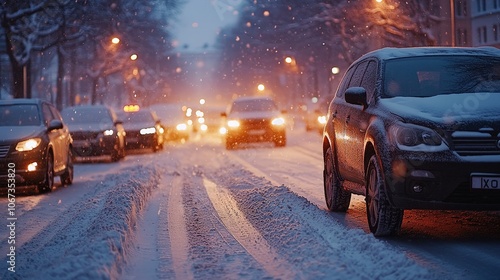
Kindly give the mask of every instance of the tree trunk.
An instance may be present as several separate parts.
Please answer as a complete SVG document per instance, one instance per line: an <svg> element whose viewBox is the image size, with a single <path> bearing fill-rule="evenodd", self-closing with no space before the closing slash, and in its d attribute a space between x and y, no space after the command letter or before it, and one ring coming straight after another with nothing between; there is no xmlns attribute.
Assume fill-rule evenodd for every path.
<svg viewBox="0 0 500 280"><path fill-rule="evenodd" d="M58 62L57 65L57 71L56 92L56 106L58 110L62 110L63 106L63 88L64 68L64 63L65 61L64 56L61 50L61 48L58 44L57 49Z"/></svg>

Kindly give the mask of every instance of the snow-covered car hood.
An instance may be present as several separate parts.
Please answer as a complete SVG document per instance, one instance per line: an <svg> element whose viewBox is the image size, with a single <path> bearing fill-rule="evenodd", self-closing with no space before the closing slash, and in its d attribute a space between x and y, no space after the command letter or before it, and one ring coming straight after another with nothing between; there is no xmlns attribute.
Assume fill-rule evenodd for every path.
<svg viewBox="0 0 500 280"><path fill-rule="evenodd" d="M268 119L277 117L281 116L279 111L254 111L252 112L232 112L232 113L228 115L228 119Z"/></svg>
<svg viewBox="0 0 500 280"><path fill-rule="evenodd" d="M17 141L21 141L33 137L40 135L46 128L43 126L2 126L0 129L0 133L2 136L0 143L4 142L5 143L11 143Z"/></svg>
<svg viewBox="0 0 500 280"><path fill-rule="evenodd" d="M379 99L379 104L382 109L398 116L404 120L422 122L432 122L441 125L459 124L473 127L479 125L487 125L496 129L500 129L500 93L469 93L467 94L456 94L440 95L429 97L398 97L383 99Z"/></svg>

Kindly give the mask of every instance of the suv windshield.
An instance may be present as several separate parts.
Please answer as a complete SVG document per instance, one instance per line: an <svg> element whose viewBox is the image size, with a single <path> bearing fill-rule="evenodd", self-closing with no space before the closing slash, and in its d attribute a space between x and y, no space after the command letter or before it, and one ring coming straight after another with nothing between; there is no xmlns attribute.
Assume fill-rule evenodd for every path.
<svg viewBox="0 0 500 280"><path fill-rule="evenodd" d="M416 57L390 60L386 63L385 70L385 77L383 98L398 96L426 97L444 94L451 94L487 92L500 92L500 59L490 57L456 56L435 56L433 57Z"/></svg>
<svg viewBox="0 0 500 280"><path fill-rule="evenodd" d="M2 105L0 108L0 126L39 126L41 123L39 116L38 106L34 105Z"/></svg>
<svg viewBox="0 0 500 280"><path fill-rule="evenodd" d="M125 113L123 116L123 120L125 123L129 123L148 122L154 122L154 120L150 112L148 111L141 111L137 112Z"/></svg>
<svg viewBox="0 0 500 280"><path fill-rule="evenodd" d="M231 111L232 112L242 112L263 111L273 111L278 110L275 104L272 100L266 99L254 99L256 100L251 100L235 101L232 106Z"/></svg>

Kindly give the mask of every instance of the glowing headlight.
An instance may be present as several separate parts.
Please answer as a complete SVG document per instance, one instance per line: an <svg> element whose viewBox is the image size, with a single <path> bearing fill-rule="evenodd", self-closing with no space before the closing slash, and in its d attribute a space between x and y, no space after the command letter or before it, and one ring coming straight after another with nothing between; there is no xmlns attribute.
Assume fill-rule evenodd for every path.
<svg viewBox="0 0 500 280"><path fill-rule="evenodd" d="M201 131L207 131L208 130L208 126L206 124L202 124L200 127Z"/></svg>
<svg viewBox="0 0 500 280"><path fill-rule="evenodd" d="M235 120L229 120L227 123L228 127L235 128L239 127L240 125L239 121Z"/></svg>
<svg viewBox="0 0 500 280"><path fill-rule="evenodd" d="M434 131L428 128L420 126L408 124L397 124L390 128L391 137L398 147L399 149L409 151L426 151L424 152L442 151L448 149L446 145L443 141L440 135Z"/></svg>
<svg viewBox="0 0 500 280"><path fill-rule="evenodd" d="M219 132L222 136L223 135L227 134L227 129L225 127L221 127L219 130Z"/></svg>
<svg viewBox="0 0 500 280"><path fill-rule="evenodd" d="M285 124L285 122L284 118L280 117L278 118L273 119L271 123L272 123L272 125L280 126Z"/></svg>
<svg viewBox="0 0 500 280"><path fill-rule="evenodd" d="M327 120L326 116L322 115L324 116L318 116L318 117L317 119L319 123L323 125L326 124Z"/></svg>
<svg viewBox="0 0 500 280"><path fill-rule="evenodd" d="M41 143L41 139L39 138L32 138L18 143L16 146L16 150L21 152L24 151L29 151L35 149Z"/></svg>
<svg viewBox="0 0 500 280"><path fill-rule="evenodd" d="M183 123L180 123L182 124L178 124L176 127L176 130L180 131L184 131L187 130L187 125Z"/></svg>
<svg viewBox="0 0 500 280"><path fill-rule="evenodd" d="M140 130L140 134L143 135L152 134L156 133L156 129L154 127L150 127L148 128L144 128Z"/></svg>
<svg viewBox="0 0 500 280"><path fill-rule="evenodd" d="M111 129L107 129L109 130L105 130L103 133L104 136L112 136L114 133L115 132Z"/></svg>

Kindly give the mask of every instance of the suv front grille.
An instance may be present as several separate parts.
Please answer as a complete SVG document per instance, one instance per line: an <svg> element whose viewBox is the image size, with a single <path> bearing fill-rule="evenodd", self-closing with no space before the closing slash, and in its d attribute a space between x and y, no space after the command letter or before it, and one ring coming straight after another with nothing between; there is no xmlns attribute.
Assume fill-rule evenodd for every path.
<svg viewBox="0 0 500 280"><path fill-rule="evenodd" d="M453 137L453 143L455 150L458 154L462 156L483 155L500 155L500 138L496 137Z"/></svg>
<svg viewBox="0 0 500 280"><path fill-rule="evenodd" d="M4 145L0 146L0 158L6 157L9 151L10 145Z"/></svg>

